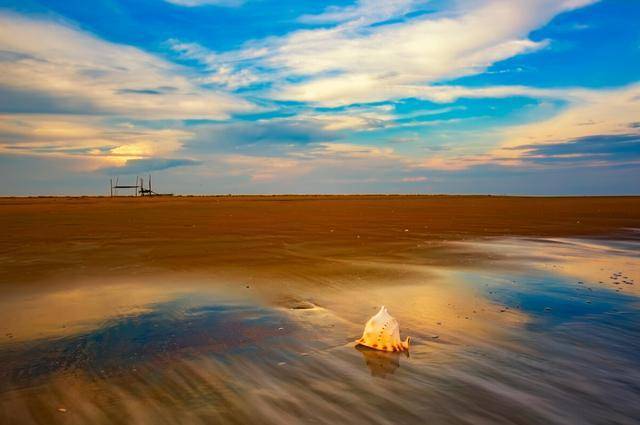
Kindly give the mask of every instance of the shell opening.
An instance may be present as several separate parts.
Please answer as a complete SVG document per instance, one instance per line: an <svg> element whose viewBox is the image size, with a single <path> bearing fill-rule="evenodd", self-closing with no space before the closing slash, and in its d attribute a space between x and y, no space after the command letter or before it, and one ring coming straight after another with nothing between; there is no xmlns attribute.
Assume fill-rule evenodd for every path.
<svg viewBox="0 0 640 425"><path fill-rule="evenodd" d="M406 337L405 341L402 342L403 348L407 350L409 349L410 345L411 337Z"/></svg>

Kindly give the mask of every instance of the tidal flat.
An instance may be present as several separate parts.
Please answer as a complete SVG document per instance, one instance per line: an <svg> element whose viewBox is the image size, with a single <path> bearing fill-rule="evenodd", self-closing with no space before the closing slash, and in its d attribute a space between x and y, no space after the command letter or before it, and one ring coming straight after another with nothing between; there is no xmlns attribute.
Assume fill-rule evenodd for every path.
<svg viewBox="0 0 640 425"><path fill-rule="evenodd" d="M57 198L0 199L0 220L7 231L0 239L0 423L21 424L237 423L276 424L286 423L599 424L636 424L640 419L640 202L638 198L398 197L244 197L149 199ZM413 337L409 353L385 353L355 346L367 319L383 304L399 320L402 337Z"/></svg>

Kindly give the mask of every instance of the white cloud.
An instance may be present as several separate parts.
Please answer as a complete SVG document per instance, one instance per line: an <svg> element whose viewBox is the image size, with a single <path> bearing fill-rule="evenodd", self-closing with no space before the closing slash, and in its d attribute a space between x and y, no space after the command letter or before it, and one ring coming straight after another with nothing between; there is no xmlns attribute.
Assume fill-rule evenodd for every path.
<svg viewBox="0 0 640 425"><path fill-rule="evenodd" d="M292 100L312 103L323 106L335 106L388 100L406 97L417 97L440 102L449 102L463 96L475 97L508 96L522 94L546 94L542 91L523 87L495 87L471 90L463 87L430 85L435 82L482 72L497 61L543 48L549 44L546 40L536 42L528 39L529 33L562 12L587 5L598 0L461 0L456 2L454 10L423 15L392 24L375 27L368 26L373 22L401 17L428 4L426 0L359 0L356 4L342 7L329 6L322 14L302 16L299 20L311 23L338 24L327 28L297 31L282 37L274 37L248 43L244 49L218 54L196 44L172 41L172 48L185 57L197 60L206 65L210 73L203 81L231 88L244 87L260 82L271 81L275 86L267 95L278 100ZM295 77L296 83L291 83L291 77Z"/></svg>
<svg viewBox="0 0 640 425"><path fill-rule="evenodd" d="M264 76L261 76L246 63L239 62L236 60L224 60L225 55L219 55L211 51L196 43L184 43L173 39L168 42L171 49L184 59L188 59L197 61L204 65L209 74L198 78L198 82L202 83L219 85L231 89L235 89L241 87L245 87L263 80Z"/></svg>
<svg viewBox="0 0 640 425"><path fill-rule="evenodd" d="M576 90L570 98L571 102L568 107L558 114L546 120L528 124L510 127L503 130L503 139L498 149L491 152L493 156L519 158L521 151L513 148L520 146L530 145L553 144L564 141L594 135L609 135L624 134L636 131L630 126L640 118L640 83L621 88L606 90Z"/></svg>
<svg viewBox="0 0 640 425"><path fill-rule="evenodd" d="M228 173L231 175L242 176L249 176L252 182L261 182L294 178L305 174L312 170L313 166L310 162L292 158L238 155L224 155L221 160L229 167Z"/></svg>
<svg viewBox="0 0 640 425"><path fill-rule="evenodd" d="M190 7L194 7L208 5L212 5L230 7L236 7L244 4L247 0L165 0L166 2L181 6Z"/></svg>
<svg viewBox="0 0 640 425"><path fill-rule="evenodd" d="M370 26L371 21L402 15L425 3L421 1L401 0L386 2L379 0L362 0L355 5L328 9L323 14L303 17L306 19L338 24L325 28L296 31L285 36L250 42L242 49L218 54L196 44L172 41L172 48L183 56L204 63L210 72L209 81L233 88L247 86L260 82L271 82L272 88L265 95L277 100L293 100L323 106L339 106L357 103L374 102L410 97L418 97L439 102L449 102L464 95L475 97L498 95L505 96L536 90L519 87L472 90L461 87L433 85L447 80L483 72L494 63L514 56L545 48L549 40L535 41L528 39L529 33L543 25L559 13L592 3L597 0L502 0L458 1L456 10L423 15L388 25Z"/></svg>
<svg viewBox="0 0 640 425"><path fill-rule="evenodd" d="M593 2L593 0L570 1L544 0L487 0L460 3L459 9L447 15L425 15L400 23L375 27L363 27L356 17L335 27L298 31L286 36L252 44L244 51L220 56L220 60L253 60L275 71L276 75L304 77L300 83L280 82L271 93L274 98L302 101L331 106L404 97L410 92L424 90L432 83L482 72L495 62L546 47L547 41L536 42L527 38L529 33L547 22L558 13Z"/></svg>
<svg viewBox="0 0 640 425"><path fill-rule="evenodd" d="M189 75L189 71L133 47L109 43L79 30L49 21L31 19L8 13L0 13L0 50L3 56L0 62L0 87L23 92L44 94L55 98L59 105L67 101L80 101L89 106L88 112L124 115L155 119L175 119L196 118L225 119L232 113L251 110L255 107L245 100L224 92L201 89Z"/></svg>
<svg viewBox="0 0 640 425"><path fill-rule="evenodd" d="M312 154L317 157L322 157L336 159L400 159L394 152L393 148L351 144L343 143L320 143L317 148L312 151Z"/></svg>
<svg viewBox="0 0 640 425"><path fill-rule="evenodd" d="M383 21L397 16L406 14L416 8L429 2L428 0L358 0L357 4L343 7L333 6L328 6L323 13L315 15L304 15L298 19L300 22L316 24L321 23L340 23L350 21L354 24L361 25L373 22Z"/></svg>
<svg viewBox="0 0 640 425"><path fill-rule="evenodd" d="M395 154L392 148L338 143L317 143L310 146L309 150L303 153L295 153L282 157L276 157L245 155L217 155L216 160L225 164L227 175L248 176L253 183L272 182L288 183L304 176L310 176L318 173L323 174L327 169L331 178L352 174L360 180L364 174L370 178L369 174L372 166L395 170L399 172L410 162Z"/></svg>
<svg viewBox="0 0 640 425"><path fill-rule="evenodd" d="M380 86L380 81L364 76L351 75L317 80L301 85L287 86L280 91L274 90L273 97L283 100L294 100L311 102L323 106L339 106L357 103L366 103L405 98L415 98L427 100L438 103L449 103L461 98L498 98L514 96L527 96L536 97L563 98L573 90L566 89L559 90L549 89L541 89L524 86L494 86L478 88L450 85L417 85L409 84Z"/></svg>
<svg viewBox="0 0 640 425"><path fill-rule="evenodd" d="M573 167L572 161L566 161L562 164L546 164L532 162L533 157L527 155L536 145L557 144L595 135L621 135L638 132L633 126L640 114L640 84L634 84L623 88L606 90L572 89L547 89L541 90L524 87L495 87L478 90L473 90L462 88L453 88L450 95L470 97L475 96L499 97L508 93L522 94L538 97L552 97L564 99L569 103L557 114L549 118L521 125L483 130L484 141L475 147L470 140L441 152L435 152L421 158L409 158L396 153L389 153L408 170L417 170L422 169L448 171L458 171L480 166L520 167L525 166L529 169L542 169L552 167ZM579 166L606 166L611 164L606 161L595 161L591 164L580 160ZM569 159L574 155L566 155L564 159Z"/></svg>
<svg viewBox="0 0 640 425"><path fill-rule="evenodd" d="M407 183L411 183L424 182L428 181L428 178L423 176L414 176L410 177L406 177L401 179L402 182Z"/></svg>
<svg viewBox="0 0 640 425"><path fill-rule="evenodd" d="M299 119L306 121L319 126L326 131L355 130L367 130L379 128L389 125L397 117L393 112L393 107L390 105L378 105L375 106L351 107L341 111L335 112L328 112L322 113L318 112L302 113L298 115Z"/></svg>
<svg viewBox="0 0 640 425"><path fill-rule="evenodd" d="M254 105L224 90L205 90L200 86L206 83L232 89L266 81L275 85L268 95L274 99L295 100L322 106L341 106L413 97L447 104L459 98L504 97L517 95L568 100L569 106L555 117L542 122L495 130L494 146L473 146L471 142L424 157L408 156L409 148L350 144L336 138L311 137L298 143L299 131L285 144L278 144L270 157L264 142L274 145L285 137L281 131L237 131L236 149L246 142L255 145L255 155L232 154L221 146L219 160L227 164L230 175L251 177L252 182L276 182L325 170L358 169L360 178L374 172L375 164L406 173L392 177L396 182L421 183L426 177L407 174L425 169L459 170L483 164L522 165L521 153L514 146L550 142L599 133L627 132L629 123L638 120L640 92L637 85L620 90L542 89L520 86L473 88L433 83L480 72L500 60L546 47L549 42L529 40L528 34L562 11L588 4L593 0L490 0L457 2L458 10L445 14L422 15L399 23L371 27L369 23L404 15L422 2L407 0L362 0L353 6L326 9L322 14L301 18L305 22L338 24L332 27L302 31L250 43L239 51L218 54L195 44L171 41L172 48L182 56L200 61L209 72L205 77L132 47L110 43L65 25L0 12L0 86L20 91L44 93L60 99L82 99L91 112L145 119L228 118L232 113L257 109ZM26 115L0 116L0 152L84 158L89 169L121 164L127 160L167 156L184 151L183 143L195 135L182 129L165 130L144 128L134 124L109 124L100 117ZM344 130L366 130L390 125L398 118L390 107L366 105L335 111L304 109L296 117L303 134L314 128L332 134ZM231 127L222 128L216 140L230 140ZM187 6L208 3L230 3L172 0Z"/></svg>
<svg viewBox="0 0 640 425"><path fill-rule="evenodd" d="M516 167L525 165L529 168L545 168L551 165L530 163L528 153L535 145L556 144L594 135L620 135L638 132L632 125L640 115L640 83L621 88L606 90L573 89L569 90L546 90L539 93L550 96L562 97L568 101L568 105L556 115L547 119L526 124L501 128L492 131L495 141L494 145L483 145L480 152L472 152L468 144L464 144L458 149L453 149L442 154L431 155L413 163L411 167L455 171L481 165L496 165L508 167ZM610 164L595 162L597 166ZM565 166L571 166L570 161L566 161ZM581 161L580 166L588 165ZM561 166L554 163L554 167Z"/></svg>
<svg viewBox="0 0 640 425"><path fill-rule="evenodd" d="M100 117L45 115L0 115L0 153L4 154L54 157L59 158L82 158L85 169L95 169L107 166L119 166L130 160L149 158L156 156L168 156L180 150L184 141L190 138L194 135L187 131L176 129L150 129L126 123L108 125L103 123Z"/></svg>

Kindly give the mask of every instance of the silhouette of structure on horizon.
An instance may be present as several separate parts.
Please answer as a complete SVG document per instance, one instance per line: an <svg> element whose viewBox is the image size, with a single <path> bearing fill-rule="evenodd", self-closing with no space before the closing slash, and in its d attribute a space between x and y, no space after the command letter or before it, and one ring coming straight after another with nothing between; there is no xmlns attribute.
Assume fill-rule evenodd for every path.
<svg viewBox="0 0 640 425"><path fill-rule="evenodd" d="M113 179L114 178L110 179L110 197L118 196L118 189L134 189L134 193L133 196L173 196L173 194L167 193L157 193L152 190L152 183L151 175L148 176L148 188L145 188L144 183L144 178L142 177L136 176L136 183L133 185L120 185L118 176L116 180L114 185Z"/></svg>

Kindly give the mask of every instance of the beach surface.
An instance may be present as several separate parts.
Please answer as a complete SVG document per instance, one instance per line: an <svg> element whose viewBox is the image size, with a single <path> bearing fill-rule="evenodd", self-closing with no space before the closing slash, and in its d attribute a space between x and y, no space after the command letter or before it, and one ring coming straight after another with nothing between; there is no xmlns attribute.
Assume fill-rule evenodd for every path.
<svg viewBox="0 0 640 425"><path fill-rule="evenodd" d="M111 275L165 271L234 271L264 276L290 274L307 267L331 273L339 273L343 270L335 265L347 259L374 259L423 263L457 263L462 259L441 253L442 242L471 240L490 237L570 237L577 236L626 238L629 229L640 227L640 197L591 197L561 198L462 196L224 196L220 197L94 198L0 198L0 223L4 231L0 235L0 285L11 286L17 282L38 280L55 276Z"/></svg>
<svg viewBox="0 0 640 425"><path fill-rule="evenodd" d="M640 376L640 197L592 197L556 198L476 196L225 196L213 197L101 198L0 198L0 370L0 423L42 424L213 423L361 423L636 424L640 419L637 392ZM399 321L402 337L412 336L410 353L383 353L355 346L366 321L384 304Z"/></svg>

